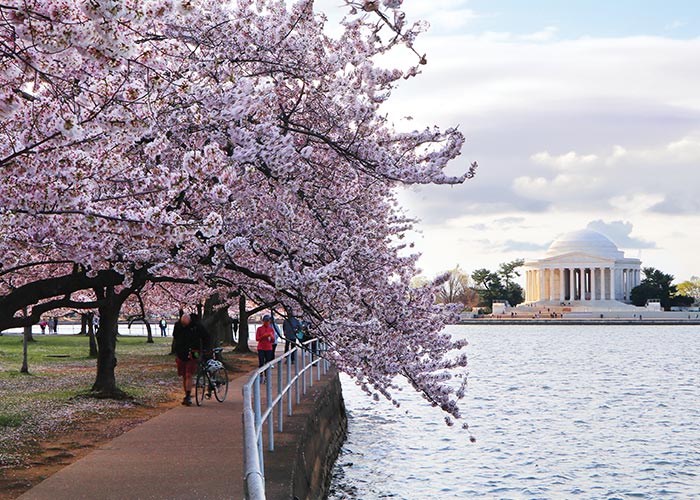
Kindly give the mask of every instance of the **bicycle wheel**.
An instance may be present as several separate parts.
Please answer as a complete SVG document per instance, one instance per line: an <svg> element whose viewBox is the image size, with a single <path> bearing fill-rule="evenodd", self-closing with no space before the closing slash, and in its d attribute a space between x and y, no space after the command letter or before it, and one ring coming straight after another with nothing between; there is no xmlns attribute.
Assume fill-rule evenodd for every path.
<svg viewBox="0 0 700 500"><path fill-rule="evenodd" d="M228 389L228 377L227 372L225 368L220 368L213 374L212 381L214 384L214 393L217 401L222 402L224 401L227 395Z"/></svg>
<svg viewBox="0 0 700 500"><path fill-rule="evenodd" d="M195 387L195 397L197 406L201 406L205 399L205 393L208 387L208 378L205 370L198 370L196 378Z"/></svg>

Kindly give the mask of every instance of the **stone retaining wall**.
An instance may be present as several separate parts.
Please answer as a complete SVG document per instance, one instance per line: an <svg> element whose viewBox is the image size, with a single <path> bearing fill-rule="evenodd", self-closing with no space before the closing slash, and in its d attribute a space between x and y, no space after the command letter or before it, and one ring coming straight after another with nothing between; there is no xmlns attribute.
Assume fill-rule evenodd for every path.
<svg viewBox="0 0 700 500"><path fill-rule="evenodd" d="M336 372L315 398L313 411L309 414L306 423L297 443L296 455L292 475L292 498L300 500L318 500L326 498L331 480L331 472L341 448L347 436L347 419L340 381Z"/></svg>

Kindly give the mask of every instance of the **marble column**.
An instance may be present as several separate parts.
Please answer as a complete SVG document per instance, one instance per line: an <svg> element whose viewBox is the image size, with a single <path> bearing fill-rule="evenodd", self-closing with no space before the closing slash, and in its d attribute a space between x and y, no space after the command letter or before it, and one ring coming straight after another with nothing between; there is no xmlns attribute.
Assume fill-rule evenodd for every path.
<svg viewBox="0 0 700 500"><path fill-rule="evenodd" d="M610 300L616 300L615 285L616 285L615 280L615 270L614 266L610 268Z"/></svg>
<svg viewBox="0 0 700 500"><path fill-rule="evenodd" d="M573 302L575 295L575 268L569 268L569 300Z"/></svg>
<svg viewBox="0 0 700 500"><path fill-rule="evenodd" d="M538 270L539 280L539 288L538 292L539 292L538 300L541 301L545 299L545 275L546 277L545 269L540 269Z"/></svg>
<svg viewBox="0 0 700 500"><path fill-rule="evenodd" d="M554 268L550 268L549 271L549 289L548 300L551 301L555 301L556 299L554 293Z"/></svg>
<svg viewBox="0 0 700 500"><path fill-rule="evenodd" d="M559 268L559 282L560 302L564 303L565 299L565 295L566 291L565 286L564 272L564 268Z"/></svg>
<svg viewBox="0 0 700 500"><path fill-rule="evenodd" d="M584 300L585 278L585 268L579 268L579 300L583 301Z"/></svg>

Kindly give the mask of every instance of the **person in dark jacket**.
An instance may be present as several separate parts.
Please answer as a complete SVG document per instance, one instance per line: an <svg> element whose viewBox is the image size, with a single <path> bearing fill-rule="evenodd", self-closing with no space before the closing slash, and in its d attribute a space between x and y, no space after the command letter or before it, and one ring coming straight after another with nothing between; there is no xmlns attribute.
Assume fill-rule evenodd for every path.
<svg viewBox="0 0 700 500"><path fill-rule="evenodd" d="M188 406L192 406L191 392L193 383L193 379L200 357L208 355L211 351L211 342L208 333L195 314L183 314L180 319L175 325L173 329L173 343L178 373L183 379L183 387L185 394L182 404Z"/></svg>
<svg viewBox="0 0 700 500"><path fill-rule="evenodd" d="M296 319L290 310L288 317L283 321L283 329L285 340L285 346L284 353L288 352L290 348L294 348L298 341L297 333L301 330L301 324L297 318ZM295 363L295 351L290 355L292 363Z"/></svg>

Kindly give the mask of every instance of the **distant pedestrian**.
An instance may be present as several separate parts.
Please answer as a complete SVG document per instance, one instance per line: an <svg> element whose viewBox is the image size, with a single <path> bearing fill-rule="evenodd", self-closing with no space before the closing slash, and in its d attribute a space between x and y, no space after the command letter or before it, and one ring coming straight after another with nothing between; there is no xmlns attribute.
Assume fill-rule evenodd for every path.
<svg viewBox="0 0 700 500"><path fill-rule="evenodd" d="M94 334L96 335L98 334L99 326L99 316L96 314L94 314L92 319L93 329Z"/></svg>
<svg viewBox="0 0 700 500"><path fill-rule="evenodd" d="M273 344L275 337L275 333L270 324L271 318L268 314L262 317L263 324L256 330L257 349L259 362L259 367L263 366L274 359ZM265 378L263 375L262 381L264 384Z"/></svg>
<svg viewBox="0 0 700 500"><path fill-rule="evenodd" d="M39 324L39 325L41 329L41 334L45 334L46 330L48 324L46 320L42 319Z"/></svg>
<svg viewBox="0 0 700 500"><path fill-rule="evenodd" d="M53 320L53 332L54 334L58 334L58 321L59 323L58 317L54 317Z"/></svg>
<svg viewBox="0 0 700 500"><path fill-rule="evenodd" d="M284 353L288 352L290 348L294 348L297 342L297 334L301 329L301 323L296 318L290 310L289 314L283 323L283 329L285 340L285 348ZM296 352L294 352L290 355L292 363L295 363L295 356Z"/></svg>
<svg viewBox="0 0 700 500"><path fill-rule="evenodd" d="M167 323L165 319L166 318L161 318L159 324L161 332L161 337L167 337Z"/></svg>
<svg viewBox="0 0 700 500"><path fill-rule="evenodd" d="M238 317L234 317L233 319L232 317L232 323L233 333L234 339L237 339L238 332L239 326L239 319Z"/></svg>
<svg viewBox="0 0 700 500"><path fill-rule="evenodd" d="M54 329L54 318L52 317L50 317L47 322L48 330L49 334L53 333Z"/></svg>

